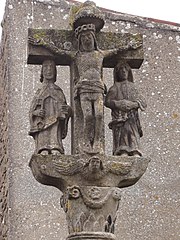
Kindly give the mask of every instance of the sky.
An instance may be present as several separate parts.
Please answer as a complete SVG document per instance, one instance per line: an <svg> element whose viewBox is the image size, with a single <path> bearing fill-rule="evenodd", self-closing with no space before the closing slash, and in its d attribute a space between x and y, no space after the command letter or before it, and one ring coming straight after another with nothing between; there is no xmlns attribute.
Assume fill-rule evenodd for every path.
<svg viewBox="0 0 180 240"><path fill-rule="evenodd" d="M102 7L120 12L139 16L152 18L179 23L180 23L180 0L148 0L98 0L94 0L95 3L96 1L97 6ZM84 2L84 0L79 0L80 2Z"/></svg>
<svg viewBox="0 0 180 240"><path fill-rule="evenodd" d="M128 0L93 0L97 5L97 6L117 11L122 13L126 13L139 16L153 18L172 22L179 23L180 23L180 0ZM6 0L0 0L0 22L2 21L3 17L5 4ZM79 2L84 2L84 0L79 0ZM47 2L49 0L43 0ZM54 0L57 1L59 0Z"/></svg>

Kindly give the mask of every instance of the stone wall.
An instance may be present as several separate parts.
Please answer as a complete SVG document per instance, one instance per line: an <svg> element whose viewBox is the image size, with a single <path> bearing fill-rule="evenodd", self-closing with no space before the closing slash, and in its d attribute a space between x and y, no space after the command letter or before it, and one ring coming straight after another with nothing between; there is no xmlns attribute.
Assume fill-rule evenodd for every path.
<svg viewBox="0 0 180 240"><path fill-rule="evenodd" d="M64 213L59 204L61 194L57 189L41 185L34 179L28 165L30 159L34 149L34 142L28 135L29 125L28 114L30 103L39 85L40 71L40 66L27 65L27 28L46 28L67 29L70 6L73 2L42 0L31 1L23 0L16 1L8 0L6 10L4 25L4 33L1 45L3 50L1 54L1 85L0 89L1 95L0 109L1 125L0 141L1 153L1 165L2 185L0 207L2 211L1 224L4 235L1 239L16 240L64 240L67 235L67 227ZM178 181L179 147L179 119L180 113L179 102L180 50L180 29L177 25L166 24L140 17L106 11L106 23L104 31L127 32L134 33L138 32L144 35L144 61L140 69L134 71L135 82L146 98L148 103L148 109L141 116L144 133L142 141L142 147L144 154L150 156L152 160L145 175L135 186L122 190L122 197L116 227L117 240L147 240L177 240L179 235L178 214L179 186ZM62 87L69 103L69 84L69 67L58 67L58 79L57 84ZM111 154L112 141L110 129L106 128L106 144L107 154ZM112 84L112 69L104 69L104 80L109 88ZM70 153L69 135L64 142L66 153ZM106 126L110 118L110 111L105 108ZM9 226L8 237L6 237L7 221L9 215L8 228ZM7 117L7 97L6 92L8 92L8 120ZM7 143L7 122L9 130ZM7 149L9 158L9 163L7 163ZM9 164L9 170L7 175L7 164ZM6 196L9 189L9 197ZM9 188L7 186L9 178Z"/></svg>
<svg viewBox="0 0 180 240"><path fill-rule="evenodd" d="M7 95L8 87L8 38L7 23L8 22L4 21L3 26L3 28L0 53L0 239L7 239L8 223L8 200L9 192L8 169L8 154L7 150L8 146L8 121L7 117L8 105L8 93Z"/></svg>

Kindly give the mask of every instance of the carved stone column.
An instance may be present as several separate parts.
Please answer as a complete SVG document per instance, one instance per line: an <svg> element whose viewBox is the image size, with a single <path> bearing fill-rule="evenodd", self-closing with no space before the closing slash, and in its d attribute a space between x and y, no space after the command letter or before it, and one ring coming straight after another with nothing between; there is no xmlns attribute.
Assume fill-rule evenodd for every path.
<svg viewBox="0 0 180 240"><path fill-rule="evenodd" d="M119 188L131 186L136 183L146 170L149 160L149 159L141 157L128 157L108 156L98 155L94 156L84 155L67 155L55 156L51 155L47 156L43 156L38 154L39 155L33 155L30 164L31 169L36 180L43 184L54 186L63 192L63 196L61 198L61 205L65 212L68 225L69 235L67 239L97 239L116 239L114 233L115 229L114 226L121 197L121 191Z"/></svg>
<svg viewBox="0 0 180 240"><path fill-rule="evenodd" d="M130 67L139 68L142 62L142 36L124 36L117 34L113 34L114 48L108 49L108 41L100 42L103 49L99 50L97 35L104 25L104 17L92 1L86 1L78 10L76 7L73 18L73 31L61 31L61 32L45 30L39 34L41 30L30 30L29 43L29 63L43 64L42 74L45 85L38 91L32 104L30 112L31 134L35 138L36 150L29 164L36 180L43 184L53 186L62 191L61 205L65 212L68 225L69 235L66 240L115 240L115 223L121 195L120 188L131 186L139 180L146 170L149 160L148 158L144 158L138 148L138 142L140 135L140 124L138 116L138 109L143 106L140 96L134 94L135 90L132 79L132 73ZM54 84L56 77L55 64L71 65L71 98L72 108L68 106L61 88ZM105 105L111 109L113 118L110 125L113 131L114 147L113 156L106 156L104 152L104 98L107 93ZM114 67L120 59L130 60L123 69L117 70L116 82L120 79L123 85L122 89L115 86L107 92L102 77L103 66L108 67ZM73 155L65 155L61 139L66 137L68 121L74 112L72 143ZM101 33L104 40L113 35L110 33ZM60 37L54 39L55 35ZM133 89L129 93L128 89ZM49 155L44 155L45 151ZM48 70L51 65L52 69Z"/></svg>
<svg viewBox="0 0 180 240"><path fill-rule="evenodd" d="M88 186L79 187L77 186L71 186L73 187L68 187L66 191L61 199L61 203L66 214L67 219L69 228L69 232L70 234L69 239L77 238L81 236L82 239L89 236L96 238L97 236L103 238L107 239L111 236L112 239L114 239L113 232L114 234L114 226L116 218L116 214L120 198L120 190L117 188L106 187Z"/></svg>

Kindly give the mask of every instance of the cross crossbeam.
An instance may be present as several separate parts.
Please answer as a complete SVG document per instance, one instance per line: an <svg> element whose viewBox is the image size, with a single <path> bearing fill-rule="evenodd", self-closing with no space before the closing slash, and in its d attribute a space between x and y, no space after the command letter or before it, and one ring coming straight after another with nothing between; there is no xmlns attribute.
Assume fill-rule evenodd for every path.
<svg viewBox="0 0 180 240"><path fill-rule="evenodd" d="M78 42L74 35L74 31L70 30L59 30L51 29L53 30L45 29L29 29L28 34L28 64L42 64L43 60L49 57L53 57L55 60L57 65L66 65L70 66L71 62L73 61L73 57L78 50ZM98 44L98 48L101 50L122 49L117 54L104 58L103 67L109 68L113 68L117 63L121 59L125 59L129 64L132 68L139 68L143 61L142 34L132 34L128 33L122 34L123 33L103 32L98 32L96 36ZM129 44L135 45L135 49L131 49L123 50Z"/></svg>

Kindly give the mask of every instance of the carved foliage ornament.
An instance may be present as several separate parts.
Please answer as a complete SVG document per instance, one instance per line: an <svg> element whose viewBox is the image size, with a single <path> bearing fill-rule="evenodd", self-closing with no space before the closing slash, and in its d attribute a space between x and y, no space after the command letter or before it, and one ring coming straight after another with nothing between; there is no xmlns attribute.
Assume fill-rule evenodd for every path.
<svg viewBox="0 0 180 240"><path fill-rule="evenodd" d="M121 196L120 190L117 188L105 188L93 186L84 187L74 186L68 188L64 194L61 199L61 205L66 212L67 220L69 223L69 233L85 231L109 232L114 233L114 224L116 220L116 213L118 209L119 203Z"/></svg>

